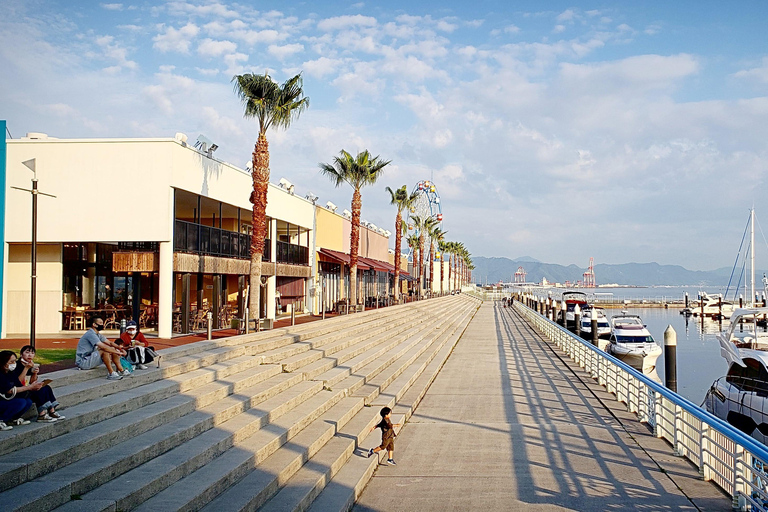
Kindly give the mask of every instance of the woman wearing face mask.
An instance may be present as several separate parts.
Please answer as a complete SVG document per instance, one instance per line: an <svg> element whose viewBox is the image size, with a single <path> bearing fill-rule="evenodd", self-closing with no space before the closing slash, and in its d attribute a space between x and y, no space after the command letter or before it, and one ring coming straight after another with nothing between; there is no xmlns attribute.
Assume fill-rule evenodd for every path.
<svg viewBox="0 0 768 512"><path fill-rule="evenodd" d="M54 410L60 405L56 399L50 385L44 385L39 391L31 391L29 397L37 407L38 413L37 421L51 423L65 418ZM39 365L35 364L34 359L36 352L35 348L30 345L24 345L20 351L20 357L17 361L15 373L20 383L25 383L29 377L29 384L33 384L38 381Z"/></svg>
<svg viewBox="0 0 768 512"><path fill-rule="evenodd" d="M39 391L44 385L40 382L28 385L22 385L18 380L15 374L17 357L13 351L0 351L0 430L10 430L12 425L23 425L31 423L21 417L32 405L32 400L26 396L32 391Z"/></svg>
<svg viewBox="0 0 768 512"><path fill-rule="evenodd" d="M117 343L128 352L128 360L135 363L137 369L144 370L149 368L144 363L152 362L155 358L150 354L154 353L154 347L149 347L147 339L144 336L138 329L136 321L128 321L126 331L122 333Z"/></svg>

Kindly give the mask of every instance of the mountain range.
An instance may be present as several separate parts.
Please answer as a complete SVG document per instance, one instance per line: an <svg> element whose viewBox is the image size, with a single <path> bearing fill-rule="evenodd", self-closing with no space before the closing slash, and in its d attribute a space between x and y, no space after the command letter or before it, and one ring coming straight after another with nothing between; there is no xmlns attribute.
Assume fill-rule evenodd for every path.
<svg viewBox="0 0 768 512"><path fill-rule="evenodd" d="M692 271L678 265L661 265L651 261L651 263L595 264L594 269L597 284L613 284L633 286L650 286L661 285L682 286L686 285L707 286L727 286L732 270L726 267L709 271ZM514 281L514 274L521 265L525 269L527 282L541 282L544 277L550 282L556 283L575 282L583 279L583 274L587 269L572 264L567 266L542 262L530 257L511 259L503 257L481 257L473 256L472 261L476 268L472 271L475 282L485 283L508 282ZM763 271L756 271L756 281L763 275Z"/></svg>

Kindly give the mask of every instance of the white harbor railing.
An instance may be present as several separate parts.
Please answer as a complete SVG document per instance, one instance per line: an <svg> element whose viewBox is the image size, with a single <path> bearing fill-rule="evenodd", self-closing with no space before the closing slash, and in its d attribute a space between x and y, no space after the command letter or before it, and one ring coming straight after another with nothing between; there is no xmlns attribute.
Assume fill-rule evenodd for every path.
<svg viewBox="0 0 768 512"><path fill-rule="evenodd" d="M697 468L704 480L714 482L732 497L734 509L768 511L768 448L690 401L658 383L518 301L514 301L514 307L530 324L552 341L619 401L627 405L628 410L637 414L639 421L652 425L655 436L669 441L676 455L687 457Z"/></svg>

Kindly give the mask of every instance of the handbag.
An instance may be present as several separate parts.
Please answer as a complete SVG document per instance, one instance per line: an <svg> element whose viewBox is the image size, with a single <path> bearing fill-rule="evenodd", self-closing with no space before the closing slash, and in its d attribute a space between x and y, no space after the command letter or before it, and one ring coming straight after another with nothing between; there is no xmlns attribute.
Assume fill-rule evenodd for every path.
<svg viewBox="0 0 768 512"><path fill-rule="evenodd" d="M131 362L123 356L120 359L120 363L124 370L128 370L130 373L134 373L134 368Z"/></svg>

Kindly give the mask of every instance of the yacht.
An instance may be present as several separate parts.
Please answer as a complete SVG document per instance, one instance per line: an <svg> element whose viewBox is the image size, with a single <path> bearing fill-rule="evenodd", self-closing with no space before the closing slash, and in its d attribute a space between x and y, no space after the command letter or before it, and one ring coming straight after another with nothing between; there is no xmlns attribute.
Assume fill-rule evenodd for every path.
<svg viewBox="0 0 768 512"><path fill-rule="evenodd" d="M732 315L737 307L732 302L724 300L722 294L714 294L710 295L702 291L700 294L700 301L698 306L689 308L690 312L693 316L698 316L703 314L704 317L726 317Z"/></svg>
<svg viewBox="0 0 768 512"><path fill-rule="evenodd" d="M704 402L707 411L728 422L740 430L764 443L768 443L768 332L762 332L758 325L759 320L768 313L767 307L737 309L731 317L729 327L717 336L721 350L721 355L728 364L727 374L714 382L707 393Z"/></svg>
<svg viewBox="0 0 768 512"><path fill-rule="evenodd" d="M570 291L562 293L562 299L566 304L566 327L569 328L575 327L575 308L577 304L581 310L588 306L587 297L586 293L580 292Z"/></svg>
<svg viewBox="0 0 768 512"><path fill-rule="evenodd" d="M598 338L609 338L611 333L611 327L603 309L592 306L585 306L581 313L581 324L580 329L582 336L586 339L591 339L592 334L591 331L593 317L597 319L598 323L597 328Z"/></svg>
<svg viewBox="0 0 768 512"><path fill-rule="evenodd" d="M629 365L645 374L654 374L657 358L662 354L662 348L656 343L639 316L623 313L611 317L611 331L608 348L609 352Z"/></svg>

